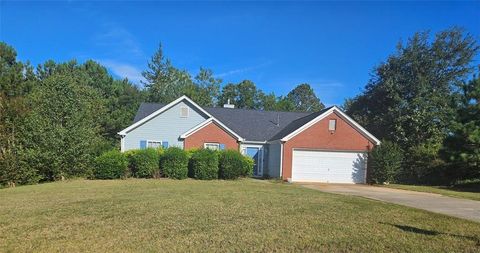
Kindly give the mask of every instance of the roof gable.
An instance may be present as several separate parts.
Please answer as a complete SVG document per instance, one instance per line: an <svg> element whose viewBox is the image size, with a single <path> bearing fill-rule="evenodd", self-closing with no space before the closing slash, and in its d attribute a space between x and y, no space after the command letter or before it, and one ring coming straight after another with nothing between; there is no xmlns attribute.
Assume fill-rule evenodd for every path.
<svg viewBox="0 0 480 253"><path fill-rule="evenodd" d="M309 127L323 119L332 113L336 112L338 115L340 117L348 123L355 129L378 146L381 142L374 136L365 129L336 106L331 107L321 111L308 116L301 120L300 124L299 122L300 127L292 131L285 136L280 139L284 142L289 140Z"/></svg>
<svg viewBox="0 0 480 253"><path fill-rule="evenodd" d="M120 135L125 135L132 130L154 118L158 115L166 111L179 103L183 101L183 102L188 103L192 107L197 110L208 118L213 117L209 113L186 96L183 96L162 107L158 106L148 105L144 105L142 104L135 118L136 121L131 125L118 133ZM147 106L149 110L156 109L155 111L147 113L146 111L139 113L143 106L145 110ZM157 107L161 107L157 109ZM142 118L140 117L145 116Z"/></svg>
<svg viewBox="0 0 480 253"><path fill-rule="evenodd" d="M180 138L184 139L198 131L207 126L211 123L216 125L235 138L240 141L241 141L245 140L239 135L232 130L230 129L221 122L214 118L209 118L209 119L203 122L189 130L181 135L180 134Z"/></svg>

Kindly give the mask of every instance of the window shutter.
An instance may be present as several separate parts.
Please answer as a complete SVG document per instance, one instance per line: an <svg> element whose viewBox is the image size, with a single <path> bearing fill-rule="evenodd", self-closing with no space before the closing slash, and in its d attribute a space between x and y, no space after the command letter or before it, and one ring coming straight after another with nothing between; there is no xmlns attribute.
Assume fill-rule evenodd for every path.
<svg viewBox="0 0 480 253"><path fill-rule="evenodd" d="M162 147L166 149L167 147L168 149L169 145L168 141L162 141Z"/></svg>
<svg viewBox="0 0 480 253"><path fill-rule="evenodd" d="M145 140L141 140L140 143L140 149L146 149L147 145L147 141Z"/></svg>
<svg viewBox="0 0 480 253"><path fill-rule="evenodd" d="M225 150L225 144L219 144L219 149L221 150Z"/></svg>

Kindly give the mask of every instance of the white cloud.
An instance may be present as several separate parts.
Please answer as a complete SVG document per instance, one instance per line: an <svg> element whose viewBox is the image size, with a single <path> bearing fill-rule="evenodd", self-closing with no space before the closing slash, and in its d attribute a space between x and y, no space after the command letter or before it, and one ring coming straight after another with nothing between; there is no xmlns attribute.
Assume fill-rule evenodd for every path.
<svg viewBox="0 0 480 253"><path fill-rule="evenodd" d="M316 82L311 82L315 85L319 87L324 87L335 88L344 87L344 84L340 82L336 81L330 81L326 80L324 81L323 80Z"/></svg>
<svg viewBox="0 0 480 253"><path fill-rule="evenodd" d="M140 44L137 40L134 35L124 28L116 24L110 23L106 23L102 25L104 26L103 31L94 36L93 39L96 45L101 46L106 48L110 51L115 54L126 54L130 57L137 57L144 58L144 53L140 46Z"/></svg>
<svg viewBox="0 0 480 253"><path fill-rule="evenodd" d="M99 60L99 62L106 66L109 69L116 75L121 78L127 78L134 83L139 84L140 82L145 80L142 75L140 70L134 66L126 63L123 63L112 60Z"/></svg>
<svg viewBox="0 0 480 253"><path fill-rule="evenodd" d="M268 61L257 65L241 68L235 69L218 74L214 75L219 78L223 77L246 72L258 69L266 66L271 64L272 62L270 61Z"/></svg>

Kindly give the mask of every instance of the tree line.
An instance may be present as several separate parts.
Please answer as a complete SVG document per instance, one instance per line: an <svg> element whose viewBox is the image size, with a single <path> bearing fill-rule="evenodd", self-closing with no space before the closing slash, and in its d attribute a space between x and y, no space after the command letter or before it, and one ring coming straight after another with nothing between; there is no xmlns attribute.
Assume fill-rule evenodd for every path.
<svg viewBox="0 0 480 253"><path fill-rule="evenodd" d="M170 60L165 58L161 46L148 63L148 69L142 73L145 79L142 89L127 79L120 80L113 78L104 66L92 60L80 64L75 60L64 62L47 61L34 67L28 62L19 62L15 48L0 41L0 185L26 184L75 177L87 177L92 174L93 160L101 153L119 147L119 138L116 133L132 123L133 118L141 102L168 103L185 94L202 106L222 106L229 99L238 108L267 110L304 111L315 111L324 107L309 84L300 84L286 95L277 97L274 93L266 94L251 81L245 80L239 83L229 83L224 85L221 79L215 77L211 70L203 68L193 78L187 71L174 67Z"/></svg>
<svg viewBox="0 0 480 253"><path fill-rule="evenodd" d="M202 106L221 106L229 100L238 108L265 110L298 111L318 111L325 107L309 84L300 84L283 96L263 92L250 80L224 84L210 69L202 68L193 77L188 71L175 67L170 59L165 57L161 45L149 61L147 70L142 73L145 79L141 88L126 79L114 79L104 66L92 60L80 63L74 60L60 63L50 60L35 67L28 62L22 62L17 59L15 48L0 41L0 184L7 185L32 183L57 180L65 178L92 176L93 159L105 151L119 147L118 131L130 125L140 102L168 103L185 94ZM383 140L385 150L374 154L385 154L383 169L394 163L389 181L432 184L437 183L443 184L465 179L480 178L480 90L479 71L474 61L479 49L474 37L457 27L437 33L433 38L429 32L418 32L404 43L399 43L396 51L372 71L370 80L360 94L346 101L343 107L353 118L376 136Z"/></svg>
<svg viewBox="0 0 480 253"><path fill-rule="evenodd" d="M473 36L458 28L453 28L438 33L433 37L427 32L419 32L415 34L404 43L399 43L395 52L373 70L372 77L362 93L351 99L347 100L344 106L348 114L379 138L384 140L384 156L387 161L383 161L381 170L390 168L388 181L405 183L450 184L458 180L480 178L480 93L479 68L474 63L479 47ZM395 163L399 166L390 166Z"/></svg>
<svg viewBox="0 0 480 253"><path fill-rule="evenodd" d="M222 80L215 77L212 71L201 67L199 71L193 78L188 71L179 69L173 66L170 59L165 58L161 44L156 52L148 63L148 69L142 73L145 79L143 83L147 94L146 99L151 102L166 103L170 102L183 95L187 95L200 105L209 107L216 106L222 106L229 100L238 108L265 110L296 111L315 111L323 109L325 106L316 95L312 87L308 84L300 84L292 90L285 96L276 96L273 92L268 94L257 88L254 82L248 80L244 80L238 83L228 83L222 86Z"/></svg>

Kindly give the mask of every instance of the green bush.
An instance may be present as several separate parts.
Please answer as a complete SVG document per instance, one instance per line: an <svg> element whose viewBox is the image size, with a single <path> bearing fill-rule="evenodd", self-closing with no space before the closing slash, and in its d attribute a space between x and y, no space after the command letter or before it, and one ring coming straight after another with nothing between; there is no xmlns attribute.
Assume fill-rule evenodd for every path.
<svg viewBox="0 0 480 253"><path fill-rule="evenodd" d="M381 145L377 146L372 150L370 154L369 169L370 180L374 183L380 184L394 182L395 178L401 169L403 158L403 154L401 148L396 144L389 141L383 141Z"/></svg>
<svg viewBox="0 0 480 253"><path fill-rule="evenodd" d="M34 184L39 182L42 178L35 169L27 165L27 154L17 149L15 146L14 148L6 149L4 150L3 154L0 154L0 186L4 185L7 186L13 187L18 184L20 185L25 184ZM33 155L32 158L36 158Z"/></svg>
<svg viewBox="0 0 480 253"><path fill-rule="evenodd" d="M134 177L141 178L146 178L159 177L159 151L152 148L147 148L149 149L144 149L125 152L128 159L131 173Z"/></svg>
<svg viewBox="0 0 480 253"><path fill-rule="evenodd" d="M187 152L182 149L175 147L171 147L166 150L160 160L160 165L162 174L166 177L176 179L183 179L187 178L188 174L188 164L189 160L188 157Z"/></svg>
<svg viewBox="0 0 480 253"><path fill-rule="evenodd" d="M242 176L247 177L249 177L253 175L254 160L252 158L245 156L243 156L244 160L244 167Z"/></svg>
<svg viewBox="0 0 480 253"><path fill-rule="evenodd" d="M100 179L115 179L125 177L128 169L128 163L127 159L124 154L117 150L112 150L104 153L99 156L95 159L95 166L93 172L95 178Z"/></svg>
<svg viewBox="0 0 480 253"><path fill-rule="evenodd" d="M447 166L444 161L440 159L439 152L441 146L438 144L431 144L427 143L412 147L405 151L405 158L401 175L399 179L402 183L435 185L452 183L448 181L454 177L446 177L447 170Z"/></svg>
<svg viewBox="0 0 480 253"><path fill-rule="evenodd" d="M249 158L244 156L237 151L231 150L221 151L219 157L219 177L222 179L236 179L242 176L248 176L252 175L253 171L253 161Z"/></svg>
<svg viewBox="0 0 480 253"><path fill-rule="evenodd" d="M185 150L187 154L188 159L190 159L194 153L195 153L201 149L195 148L190 148L192 149Z"/></svg>
<svg viewBox="0 0 480 253"><path fill-rule="evenodd" d="M196 179L207 180L217 179L219 170L218 165L219 161L217 152L209 149L201 149L192 153L189 163L189 176Z"/></svg>

